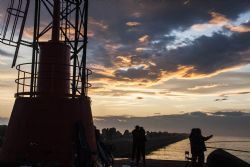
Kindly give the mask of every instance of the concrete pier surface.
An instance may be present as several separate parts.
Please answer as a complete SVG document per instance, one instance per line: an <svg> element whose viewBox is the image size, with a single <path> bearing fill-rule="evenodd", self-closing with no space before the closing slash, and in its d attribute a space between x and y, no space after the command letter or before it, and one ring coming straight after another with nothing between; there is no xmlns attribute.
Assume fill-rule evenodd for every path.
<svg viewBox="0 0 250 167"><path fill-rule="evenodd" d="M188 167L191 165L187 163L189 162L182 161L168 160L160 160L148 159L147 158L145 167L185 167L185 166ZM114 163L114 167L137 167L135 164L136 163L131 163L130 159L115 159ZM139 163L138 167L139 167L143 167L145 166L141 163Z"/></svg>

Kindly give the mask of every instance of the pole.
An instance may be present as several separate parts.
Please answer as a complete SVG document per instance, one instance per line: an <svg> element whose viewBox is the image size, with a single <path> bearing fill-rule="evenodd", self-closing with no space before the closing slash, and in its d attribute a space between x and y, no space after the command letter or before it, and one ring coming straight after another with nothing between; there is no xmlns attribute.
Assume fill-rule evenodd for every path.
<svg viewBox="0 0 250 167"><path fill-rule="evenodd" d="M82 94L85 96L87 96L87 92L88 82L87 78L88 76L88 71L86 69L86 59L87 49L88 37L87 32L88 34L88 28L87 30L88 26L88 0L85 0L85 6L84 13L85 11L84 18L84 41L83 45L84 45L83 51L82 64L83 62L82 75L83 80L82 83Z"/></svg>
<svg viewBox="0 0 250 167"><path fill-rule="evenodd" d="M35 72L35 58L37 51L37 41L38 41L37 37L38 24L38 20L41 18L38 18L38 13L39 3L38 1L40 0L36 0L35 2L35 6L34 23L33 39L33 43L32 58L31 75L30 86L31 84L30 89L30 97L32 97L35 90L34 80L36 75Z"/></svg>
<svg viewBox="0 0 250 167"><path fill-rule="evenodd" d="M60 34L60 0L54 0L53 16L53 20L52 35L52 41L55 42L59 42Z"/></svg>

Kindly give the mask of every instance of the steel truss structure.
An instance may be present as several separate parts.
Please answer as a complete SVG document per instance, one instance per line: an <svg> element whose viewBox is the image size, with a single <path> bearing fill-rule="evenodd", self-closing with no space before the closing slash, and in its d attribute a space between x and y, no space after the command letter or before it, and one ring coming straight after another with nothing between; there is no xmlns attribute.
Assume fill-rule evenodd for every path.
<svg viewBox="0 0 250 167"><path fill-rule="evenodd" d="M52 34L53 20L53 16L54 0L36 0L32 1L28 0L10 0L5 17L4 23L0 35L0 42L11 46L15 47L15 52L12 67L16 67L18 71L18 78L16 82L18 85L16 96L27 95L34 98L37 94L37 80L39 76L37 75L39 62L38 63L39 51L39 43L45 39L48 40L47 37ZM71 47L71 64L69 64L72 74L70 79L71 83L71 90L70 97L75 98L81 96L87 96L88 88L91 86L88 82L88 77L92 72L86 68L86 58L87 40L88 42L87 34L88 12L88 0L60 0L60 41ZM32 48L32 62L18 65L16 66L19 50L22 45ZM25 30L32 27L32 39L28 40L24 37ZM27 26L27 20L28 14L33 16L33 21L30 27ZM21 69L26 65L30 65L30 73ZM25 91L28 86L29 91ZM33 9L34 13L30 13Z"/></svg>

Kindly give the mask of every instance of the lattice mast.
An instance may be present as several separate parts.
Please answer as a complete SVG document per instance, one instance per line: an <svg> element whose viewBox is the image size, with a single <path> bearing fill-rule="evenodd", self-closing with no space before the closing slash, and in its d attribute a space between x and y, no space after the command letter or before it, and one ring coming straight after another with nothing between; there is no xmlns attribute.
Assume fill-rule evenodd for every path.
<svg viewBox="0 0 250 167"><path fill-rule="evenodd" d="M70 97L87 96L88 88L90 85L88 82L88 77L92 72L86 68L86 58L87 40L88 42L87 33L88 11L88 0L37 0L33 1L27 0L11 0L6 13L4 26L2 26L0 37L0 42L15 47L15 51L13 60L12 67L16 67L19 71L19 75L16 81L18 84L18 88L16 96L27 96L34 97L39 94L37 87L39 59L39 43L50 40L47 36L51 36L51 40L67 44L70 48L71 55L70 56L71 63L70 64L70 70L71 74L70 79ZM16 66L16 64L19 52L21 46L31 47L32 51L32 62L19 65ZM23 36L25 29L30 29L26 22L28 16L33 16L33 30L32 39L28 39ZM30 63L30 72L23 73L22 67L29 65ZM34 5L34 14L31 9Z"/></svg>

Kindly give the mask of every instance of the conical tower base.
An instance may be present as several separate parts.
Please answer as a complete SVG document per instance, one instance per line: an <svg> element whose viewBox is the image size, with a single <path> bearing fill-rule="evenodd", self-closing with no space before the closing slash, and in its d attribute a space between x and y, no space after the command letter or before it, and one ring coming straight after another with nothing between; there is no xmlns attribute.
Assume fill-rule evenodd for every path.
<svg viewBox="0 0 250 167"><path fill-rule="evenodd" d="M87 98L77 98L73 99L63 98L32 98L18 97L15 102L2 149L0 157L2 162L5 162L13 164L52 164L60 166L72 166L76 164L83 165L90 162L93 157L93 153L96 152L96 145L92 114L91 113L90 100Z"/></svg>

